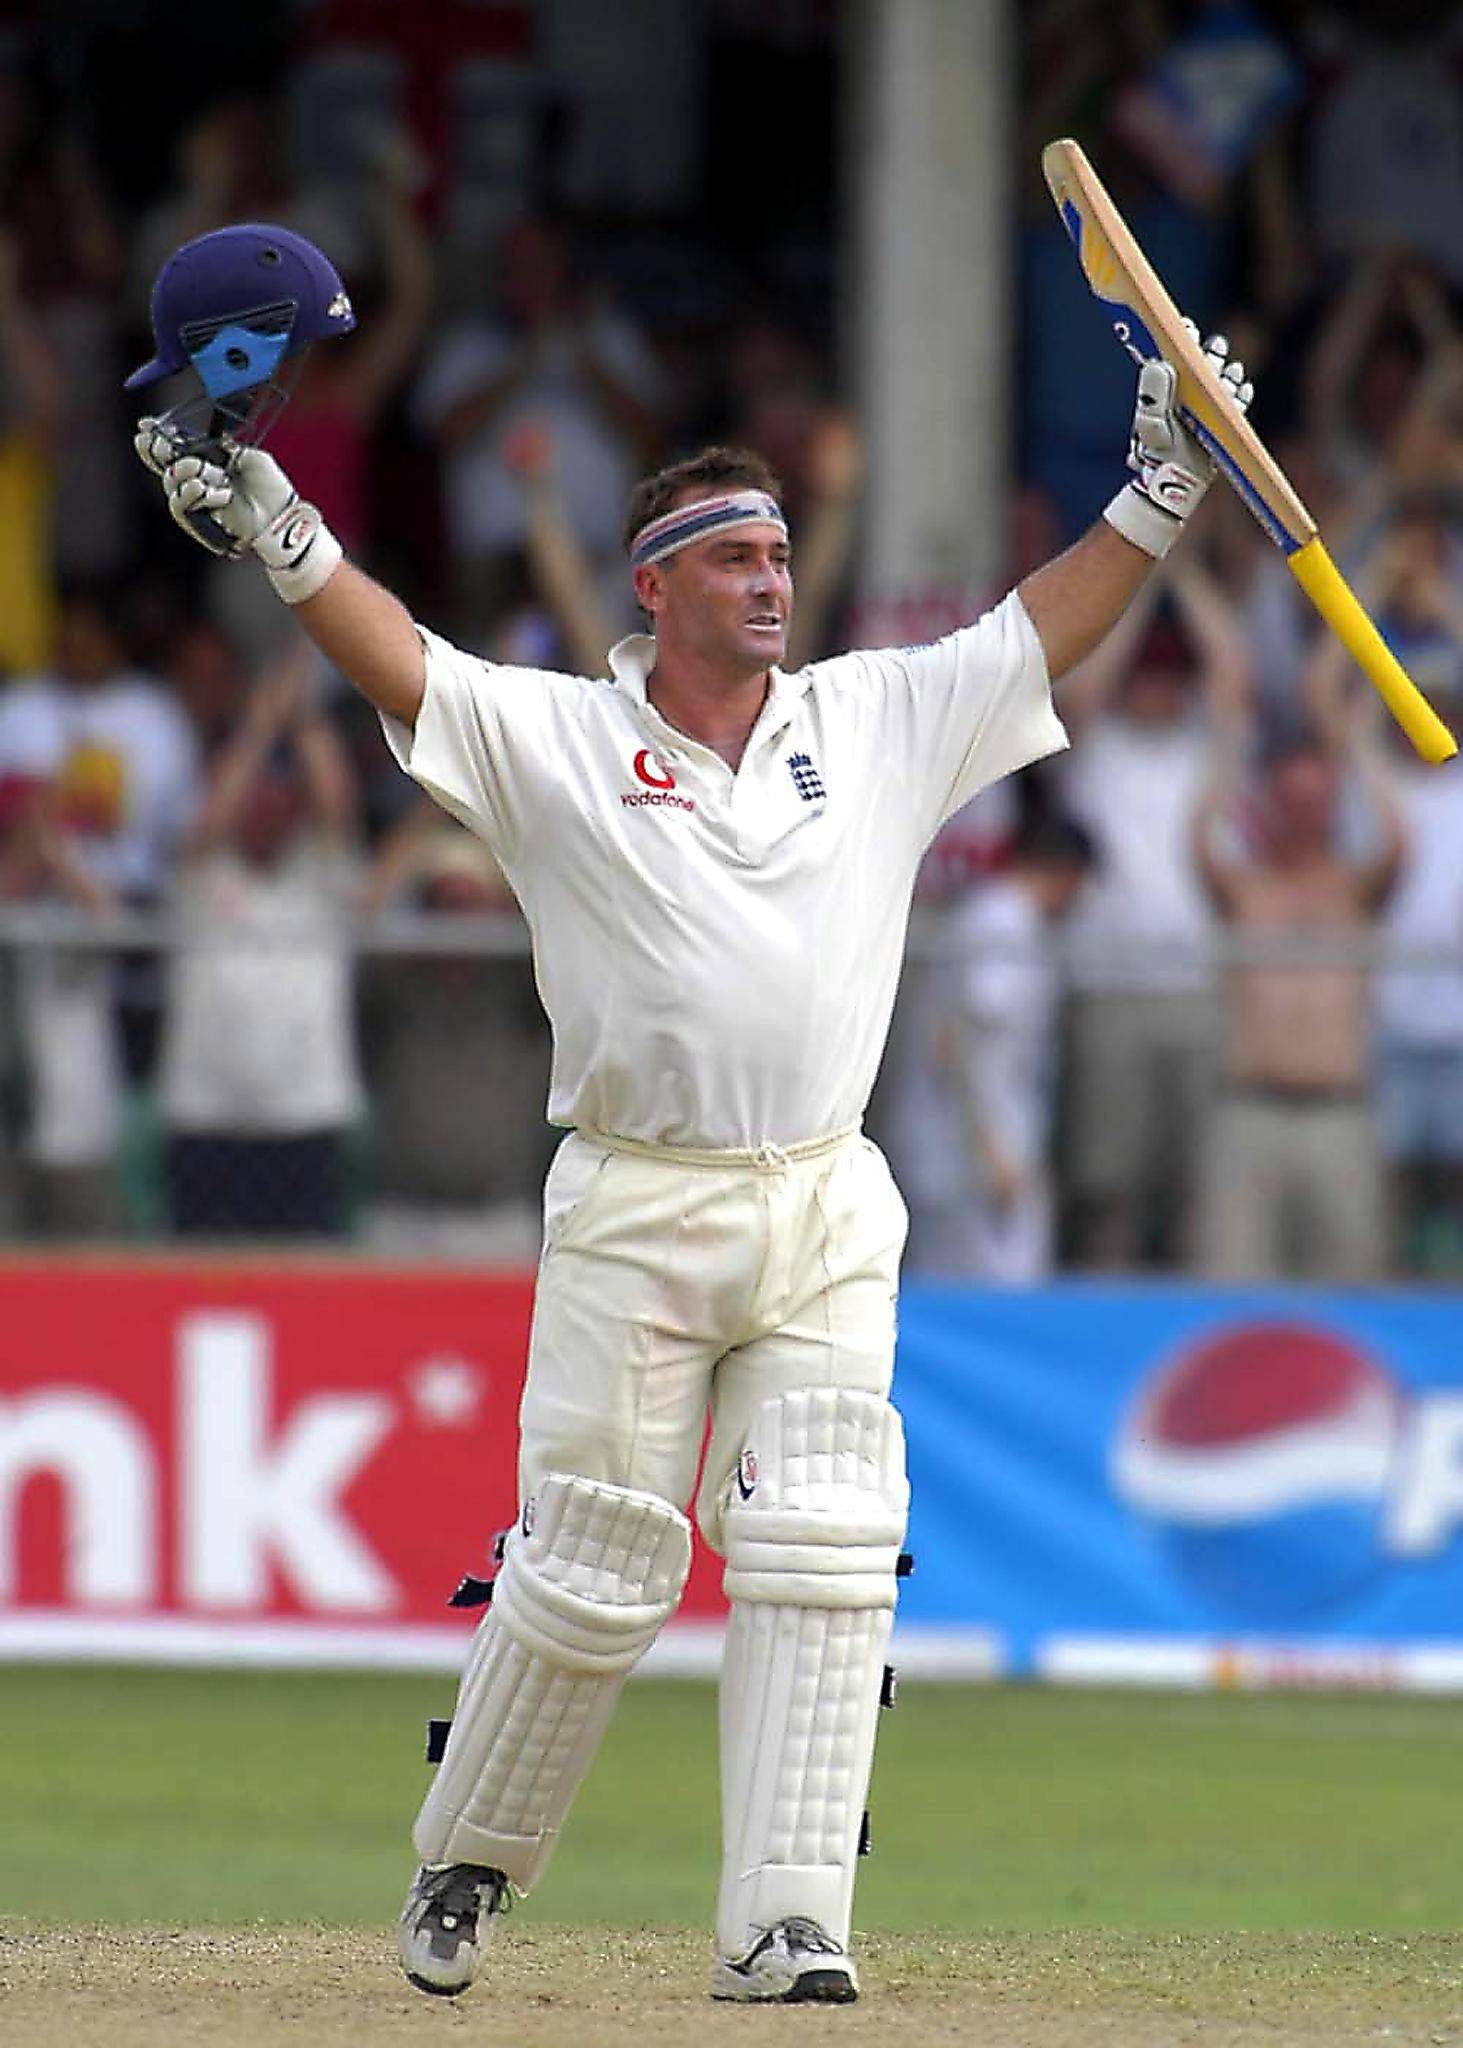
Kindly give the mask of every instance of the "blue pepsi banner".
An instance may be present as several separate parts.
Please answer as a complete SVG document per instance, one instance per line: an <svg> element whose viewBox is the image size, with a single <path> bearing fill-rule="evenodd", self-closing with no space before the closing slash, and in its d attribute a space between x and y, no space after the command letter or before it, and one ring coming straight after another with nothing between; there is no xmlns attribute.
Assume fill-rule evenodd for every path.
<svg viewBox="0 0 1463 2048"><path fill-rule="evenodd" d="M1463 1301L1445 1294L1211 1290L1074 1283L1036 1292L985 1292L913 1284L903 1290L896 1396L909 1432L915 1572L903 1590L899 1619L912 1647L973 1635L988 1646L992 1668L1059 1679L1199 1684L1338 1683L1463 1690Z"/></svg>

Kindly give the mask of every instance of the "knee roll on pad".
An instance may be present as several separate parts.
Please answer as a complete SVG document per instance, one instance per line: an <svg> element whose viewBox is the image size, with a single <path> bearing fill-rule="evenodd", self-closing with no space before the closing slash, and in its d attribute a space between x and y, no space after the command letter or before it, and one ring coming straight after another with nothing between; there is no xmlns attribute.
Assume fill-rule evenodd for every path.
<svg viewBox="0 0 1463 2048"><path fill-rule="evenodd" d="M728 1489L724 1508L725 1588L732 1605L723 1666L721 1709L724 1858L717 1934L723 1954L742 1955L778 1918L804 1913L846 1944L855 1869L908 1505L902 1425L886 1400L866 1393L820 1387L776 1397L759 1408Z"/></svg>
<svg viewBox="0 0 1463 2048"><path fill-rule="evenodd" d="M424 1863L472 1862L502 1869L522 1892L537 1880L608 1722L626 1676L675 1608L689 1569L692 1542L687 1517L656 1495L552 1473L540 1483L507 1541L491 1607L473 1643L441 1765L415 1825L414 1844Z"/></svg>

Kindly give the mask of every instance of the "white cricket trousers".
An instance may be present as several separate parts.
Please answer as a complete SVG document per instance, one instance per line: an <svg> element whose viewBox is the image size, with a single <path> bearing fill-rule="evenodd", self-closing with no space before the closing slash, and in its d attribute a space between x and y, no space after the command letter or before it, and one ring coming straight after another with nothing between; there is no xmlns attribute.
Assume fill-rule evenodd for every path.
<svg viewBox="0 0 1463 2048"><path fill-rule="evenodd" d="M706 1539L719 1553L722 1496L758 1404L787 1390L832 1385L888 1396L893 1370L898 1265L907 1226L905 1207L879 1148L856 1130L787 1150L766 1145L755 1153L689 1153L576 1130L558 1148L545 1187L545 1226L521 1419L520 1490L525 1500L547 1472L556 1471L651 1492L682 1508L688 1505L710 1411L711 1433L695 1512Z"/></svg>

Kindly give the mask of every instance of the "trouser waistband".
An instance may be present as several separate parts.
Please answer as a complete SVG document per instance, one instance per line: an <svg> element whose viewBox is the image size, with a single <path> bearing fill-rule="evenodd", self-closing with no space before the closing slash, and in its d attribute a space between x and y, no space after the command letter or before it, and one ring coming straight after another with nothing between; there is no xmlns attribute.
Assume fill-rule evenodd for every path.
<svg viewBox="0 0 1463 2048"><path fill-rule="evenodd" d="M662 1161L687 1167L726 1168L747 1168L775 1171L832 1153L858 1134L862 1126L855 1124L827 1136L788 1145L764 1144L754 1148L732 1149L703 1149L677 1145L661 1145L612 1134L590 1126L578 1127L580 1135L615 1152Z"/></svg>

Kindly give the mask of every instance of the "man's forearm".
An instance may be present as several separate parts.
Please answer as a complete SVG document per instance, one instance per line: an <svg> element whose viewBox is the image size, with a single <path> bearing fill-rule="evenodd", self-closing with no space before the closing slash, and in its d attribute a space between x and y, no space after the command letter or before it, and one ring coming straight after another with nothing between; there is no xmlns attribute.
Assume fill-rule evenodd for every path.
<svg viewBox="0 0 1463 2048"><path fill-rule="evenodd" d="M1155 566L1153 557L1118 533L1105 519L1100 519L1072 547L1024 579L1017 590L1042 643L1050 676L1055 680L1092 652L1110 631L1136 595Z"/></svg>
<svg viewBox="0 0 1463 2048"><path fill-rule="evenodd" d="M1133 478L1110 502L1100 520L1071 548L1020 584L1019 593L1042 641L1051 678L1065 673L1101 643L1146 580L1156 559L1167 556L1216 474L1213 460L1186 424L1178 404L1178 370L1157 357L1141 366L1128 459ZM1203 344L1203 354L1237 413L1243 415L1254 392L1241 362L1229 359L1228 342L1216 335Z"/></svg>
<svg viewBox="0 0 1463 2048"><path fill-rule="evenodd" d="M346 560L315 595L292 607L294 618L326 657L375 705L410 729L415 726L425 687L425 657L422 643L410 614L397 598Z"/></svg>

